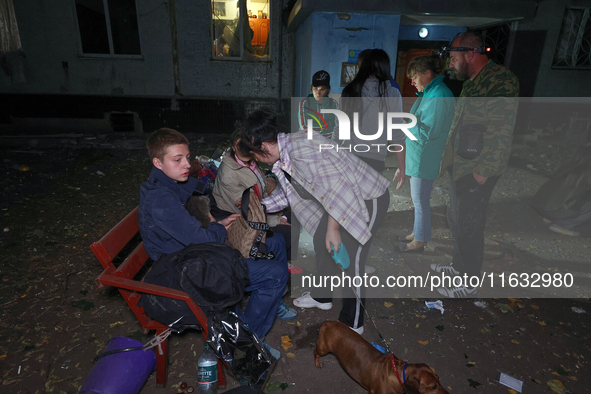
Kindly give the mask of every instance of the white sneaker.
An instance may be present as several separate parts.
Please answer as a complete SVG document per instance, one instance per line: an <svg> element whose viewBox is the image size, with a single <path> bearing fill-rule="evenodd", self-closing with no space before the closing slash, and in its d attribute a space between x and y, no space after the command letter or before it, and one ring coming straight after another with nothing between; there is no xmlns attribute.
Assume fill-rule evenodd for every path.
<svg viewBox="0 0 591 394"><path fill-rule="evenodd" d="M360 335L362 335L364 332L364 328L365 327L361 326L357 328L349 327L349 328Z"/></svg>
<svg viewBox="0 0 591 394"><path fill-rule="evenodd" d="M476 295L477 291L477 287L471 287L462 286L458 287L444 288L446 287L437 288L438 293L449 298L472 298Z"/></svg>
<svg viewBox="0 0 591 394"><path fill-rule="evenodd" d="M367 274L371 274L375 273L376 269L374 267L367 265L365 267L365 273Z"/></svg>
<svg viewBox="0 0 591 394"><path fill-rule="evenodd" d="M330 310L332 307L332 302L325 303L321 303L315 300L310 296L310 292L304 292L301 297L295 299L293 302L294 305L301 308L309 308L316 307L322 310Z"/></svg>
<svg viewBox="0 0 591 394"><path fill-rule="evenodd" d="M443 272L451 276L452 275L456 275L456 276L460 274L460 272L454 269L451 263L447 265L432 263L434 264L430 264L430 269L438 273L442 273Z"/></svg>

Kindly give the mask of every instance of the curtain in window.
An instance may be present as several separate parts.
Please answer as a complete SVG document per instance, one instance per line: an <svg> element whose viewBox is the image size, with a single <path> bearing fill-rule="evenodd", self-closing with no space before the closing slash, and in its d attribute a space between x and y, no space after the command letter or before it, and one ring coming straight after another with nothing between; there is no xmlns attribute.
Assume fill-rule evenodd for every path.
<svg viewBox="0 0 591 394"><path fill-rule="evenodd" d="M0 0L0 23L1 35L0 49L2 52L6 52L19 50L22 48L15 14L12 0Z"/></svg>
<svg viewBox="0 0 591 394"><path fill-rule="evenodd" d="M13 0L0 0L0 67L3 71L5 75L10 76L12 83L21 83L25 82L24 67L24 52L23 52L13 5Z"/></svg>

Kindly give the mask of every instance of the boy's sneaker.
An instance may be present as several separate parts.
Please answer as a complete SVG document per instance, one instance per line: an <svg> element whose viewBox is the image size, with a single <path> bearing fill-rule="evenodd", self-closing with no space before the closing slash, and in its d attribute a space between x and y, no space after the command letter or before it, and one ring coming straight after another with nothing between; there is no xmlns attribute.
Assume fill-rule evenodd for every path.
<svg viewBox="0 0 591 394"><path fill-rule="evenodd" d="M360 335L362 335L364 332L364 328L365 327L361 326L357 328L349 327L349 328Z"/></svg>
<svg viewBox="0 0 591 394"><path fill-rule="evenodd" d="M295 299L293 302L294 305L301 308L309 308L316 307L323 310L330 310L332 307L332 302L325 303L321 303L315 300L310 296L310 292L304 292L301 297Z"/></svg>
<svg viewBox="0 0 591 394"><path fill-rule="evenodd" d="M281 358L281 352L276 349L272 347L265 342L263 342L263 346L270 352L271 356L277 360L278 362Z"/></svg>
<svg viewBox="0 0 591 394"><path fill-rule="evenodd" d="M295 309L291 308L288 307L282 299L279 305L279 307L277 311L276 317L282 320L289 320L293 319L297 317L297 312Z"/></svg>
<svg viewBox="0 0 591 394"><path fill-rule="evenodd" d="M575 231L569 230L560 226L556 224L551 224L553 225L549 226L549 230L565 235L576 237L580 236L580 233Z"/></svg>
<svg viewBox="0 0 591 394"><path fill-rule="evenodd" d="M430 264L430 269L436 272L437 273L444 273L451 276L456 276L460 274L460 272L454 269L451 263L447 265L432 263L434 264Z"/></svg>
<svg viewBox="0 0 591 394"><path fill-rule="evenodd" d="M472 298L476 295L477 291L477 287L471 287L461 286L459 287L452 287L448 288L444 287L437 288L438 293L446 297L451 298Z"/></svg>

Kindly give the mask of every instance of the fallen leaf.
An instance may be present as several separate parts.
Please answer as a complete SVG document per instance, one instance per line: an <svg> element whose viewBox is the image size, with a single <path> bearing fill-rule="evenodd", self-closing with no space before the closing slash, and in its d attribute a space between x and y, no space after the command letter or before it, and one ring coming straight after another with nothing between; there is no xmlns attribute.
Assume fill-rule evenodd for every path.
<svg viewBox="0 0 591 394"><path fill-rule="evenodd" d="M420 341L416 341L421 345L426 345L430 342L428 340L422 341L418 340Z"/></svg>
<svg viewBox="0 0 591 394"><path fill-rule="evenodd" d="M442 331L446 328L442 325L439 325L435 327L437 330Z"/></svg>
<svg viewBox="0 0 591 394"><path fill-rule="evenodd" d="M287 350L288 349L294 346L293 345L291 342L282 342L282 345L283 349Z"/></svg>
<svg viewBox="0 0 591 394"><path fill-rule="evenodd" d="M569 375L569 371L566 370L562 367L555 367L555 373L556 373L563 376L567 376Z"/></svg>
<svg viewBox="0 0 591 394"><path fill-rule="evenodd" d="M547 324L545 322L541 321L539 321L538 324L542 325L540 326L544 326Z"/></svg>
<svg viewBox="0 0 591 394"><path fill-rule="evenodd" d="M512 394L517 394L517 392L516 391L512 389L508 389L508 392Z"/></svg>
<svg viewBox="0 0 591 394"><path fill-rule="evenodd" d="M558 394L564 394L566 393L566 389L562 383L558 380L551 380L547 382L547 384L551 390Z"/></svg>
<svg viewBox="0 0 591 394"><path fill-rule="evenodd" d="M468 380L470 387L475 388L476 388L480 385L481 385L480 383L471 379L468 379Z"/></svg>
<svg viewBox="0 0 591 394"><path fill-rule="evenodd" d="M514 339L510 341L515 344L519 344L520 342Z"/></svg>
<svg viewBox="0 0 591 394"><path fill-rule="evenodd" d="M509 311L513 313L514 313L514 311L512 307L506 304L501 303L497 303L495 306L499 308L503 312L501 313L506 313Z"/></svg>
<svg viewBox="0 0 591 394"><path fill-rule="evenodd" d="M292 359L296 357L297 356L293 353L288 353L286 354L287 358L288 358Z"/></svg>
<svg viewBox="0 0 591 394"><path fill-rule="evenodd" d="M384 306L387 308L389 308L393 306L393 303L389 302L384 302Z"/></svg>

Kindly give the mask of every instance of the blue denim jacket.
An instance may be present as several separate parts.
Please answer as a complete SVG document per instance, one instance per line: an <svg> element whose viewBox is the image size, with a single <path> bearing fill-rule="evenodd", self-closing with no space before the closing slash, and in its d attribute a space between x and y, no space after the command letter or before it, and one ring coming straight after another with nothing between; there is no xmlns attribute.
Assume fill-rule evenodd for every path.
<svg viewBox="0 0 591 394"><path fill-rule="evenodd" d="M197 185L197 179L190 177L187 182L179 183L175 182L158 169L153 167L148 181L141 185L138 215L138 223L146 251L153 260L157 260L161 253L169 254L182 249L192 243L217 242L223 243L226 239L226 231L223 225L211 222L206 230L197 219L189 214L185 207L186 203Z"/></svg>

